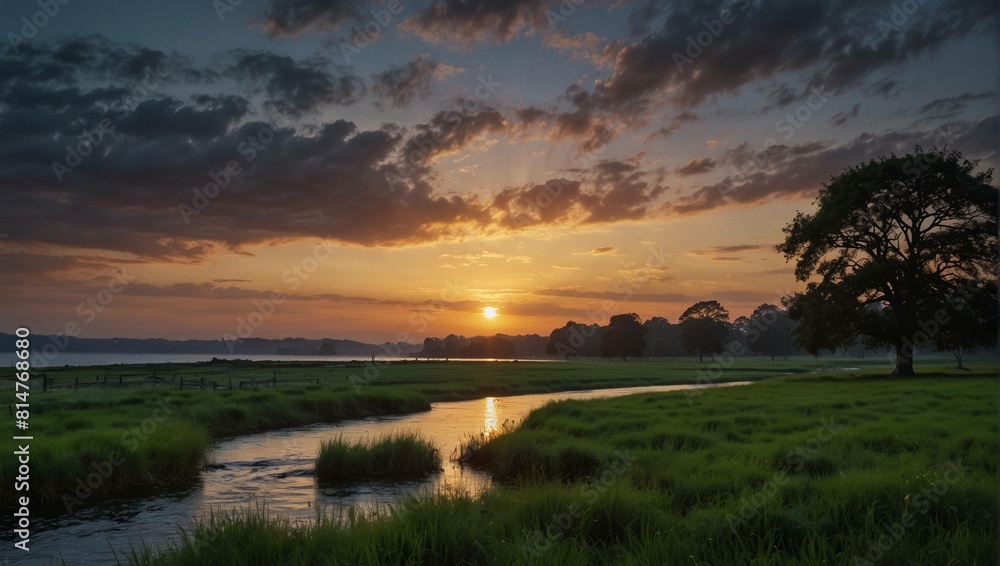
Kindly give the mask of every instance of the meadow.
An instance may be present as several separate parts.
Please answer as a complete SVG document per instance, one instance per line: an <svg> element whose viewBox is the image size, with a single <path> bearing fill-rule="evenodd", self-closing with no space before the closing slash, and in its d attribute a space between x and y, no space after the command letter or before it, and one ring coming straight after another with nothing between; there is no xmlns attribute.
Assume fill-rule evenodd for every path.
<svg viewBox="0 0 1000 566"><path fill-rule="evenodd" d="M259 508L205 517L178 547L156 553L148 549L134 551L127 563L148 566L215 564L706 564L996 564L997 555L997 365L977 363L969 373L930 367L919 377L892 378L862 370L812 373L781 377L744 387L638 395L602 400L555 402L533 412L522 422L469 448L468 460L504 480L479 495L444 493L409 501L394 512L366 516L350 512L342 522L323 515L315 524L294 525Z"/></svg>
<svg viewBox="0 0 1000 566"><path fill-rule="evenodd" d="M414 362L344 367L298 362L245 362L46 368L49 384L45 393L37 372L31 382L30 412L32 504L59 512L95 502L102 494L134 488L154 488L191 481L197 476L214 439L314 423L429 410L431 402L482 398L489 395L511 395L612 387L692 383L708 365L685 360L666 362ZM756 380L843 363L840 359L820 360L800 359L784 362L745 359L710 376L713 381ZM115 387L119 375L126 381L156 375L160 385ZM0 368L0 386L13 402L13 368ZM182 377L189 386L207 377L219 383L217 390L179 388ZM0 506L14 504L14 482L0 484ZM0 477L15 477L17 463L14 458L0 459ZM9 436L0 440L0 449L9 454L17 449ZM262 387L238 389L239 382L255 382Z"/></svg>

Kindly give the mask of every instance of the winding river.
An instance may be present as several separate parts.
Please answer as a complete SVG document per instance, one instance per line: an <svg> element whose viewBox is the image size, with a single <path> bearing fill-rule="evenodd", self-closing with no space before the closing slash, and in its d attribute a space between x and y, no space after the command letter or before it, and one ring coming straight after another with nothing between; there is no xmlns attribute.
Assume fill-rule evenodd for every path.
<svg viewBox="0 0 1000 566"><path fill-rule="evenodd" d="M381 417L285 429L217 441L210 456L211 464L196 482L184 488L144 497L133 496L108 499L67 516L34 518L30 554L17 556L15 564L38 565L66 565L114 564L116 555L124 563L130 548L145 544L158 548L179 541L179 529L214 510L244 509L264 503L272 515L283 515L294 521L315 521L317 508L329 510L353 507L365 510L386 509L412 493L432 492L441 489L458 489L474 493L492 483L487 474L464 468L448 460L450 455L468 434L494 430L507 419L516 420L549 401L565 399L591 399L647 392L662 392L705 387L689 385L677 385L564 392L433 404L431 411L401 416ZM373 482L337 487L319 487L311 472L321 441L342 435L346 439L370 439L397 430L416 430L437 444L444 458L443 470L422 481L394 483Z"/></svg>

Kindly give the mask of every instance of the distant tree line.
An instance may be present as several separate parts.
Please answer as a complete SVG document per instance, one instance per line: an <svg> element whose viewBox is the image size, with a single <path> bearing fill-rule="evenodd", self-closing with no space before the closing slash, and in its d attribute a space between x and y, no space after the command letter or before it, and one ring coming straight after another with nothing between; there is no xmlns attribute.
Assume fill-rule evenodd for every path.
<svg viewBox="0 0 1000 566"><path fill-rule="evenodd" d="M507 359L550 356L566 359L585 357L621 358L696 356L700 359L722 352L733 339L743 344L747 352L774 357L799 353L792 335L796 324L788 318L788 312L772 304L761 304L749 317L741 316L731 323L728 311L716 300L695 303L682 314L677 324L670 323L666 318L657 315L643 322L635 312L612 315L607 325L587 324L571 321L551 332L547 338L536 334L517 336L498 334L491 337L479 336L470 338L453 334L443 338L429 337L424 340L422 350L415 356L430 358L490 358Z"/></svg>
<svg viewBox="0 0 1000 566"><path fill-rule="evenodd" d="M775 357L800 353L793 336L795 324L788 316L788 312L772 304L761 304L749 317L741 316L731 323L728 312L717 300L698 302L685 310L675 325L663 317L655 316L643 322L636 313L615 314L606 326L569 322L563 327L553 330L546 346L546 353L565 359L581 357L603 357L607 358L696 356L700 359L723 352L731 341L737 341L745 346L745 350L754 354Z"/></svg>

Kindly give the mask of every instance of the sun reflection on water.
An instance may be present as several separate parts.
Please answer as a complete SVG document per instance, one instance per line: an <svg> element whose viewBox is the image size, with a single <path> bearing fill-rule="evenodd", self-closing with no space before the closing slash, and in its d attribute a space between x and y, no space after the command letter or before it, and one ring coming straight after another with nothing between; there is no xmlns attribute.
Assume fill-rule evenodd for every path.
<svg viewBox="0 0 1000 566"><path fill-rule="evenodd" d="M497 430L498 426L497 422L498 420L496 406L499 400L493 397L487 397L485 400L484 425L484 432L486 436L490 436Z"/></svg>

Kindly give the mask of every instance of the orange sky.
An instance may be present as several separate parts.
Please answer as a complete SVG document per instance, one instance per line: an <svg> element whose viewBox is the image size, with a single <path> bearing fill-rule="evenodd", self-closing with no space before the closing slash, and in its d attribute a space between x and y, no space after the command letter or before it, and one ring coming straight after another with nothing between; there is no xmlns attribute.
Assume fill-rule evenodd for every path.
<svg viewBox="0 0 1000 566"><path fill-rule="evenodd" d="M820 186L843 169L881 155L944 144L989 168L1000 163L996 3L923 3L899 22L891 2L739 1L721 6L704 2L586 2L554 20L549 0L411 2L379 24L378 36L361 41L354 31L372 18L352 3L293 0L244 4L219 19L193 0L152 7L118 0L68 5L26 47L13 42L0 55L0 208L0 329L106 337L219 339L253 316L255 337L331 337L377 342L448 335L547 333L569 321L605 323L613 314L629 312L673 321L694 302L716 299L736 318L803 288L775 247L797 210L808 211ZM20 21L22 5L0 6L3 21ZM499 309L493 320L482 316L486 305Z"/></svg>

